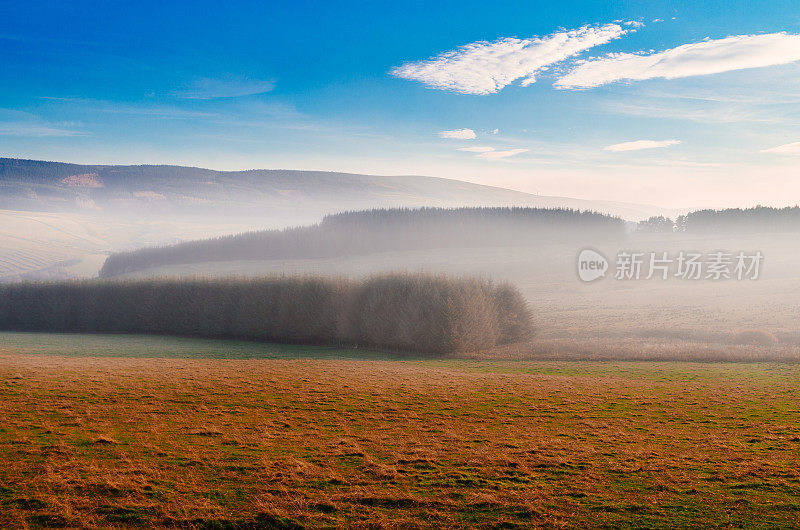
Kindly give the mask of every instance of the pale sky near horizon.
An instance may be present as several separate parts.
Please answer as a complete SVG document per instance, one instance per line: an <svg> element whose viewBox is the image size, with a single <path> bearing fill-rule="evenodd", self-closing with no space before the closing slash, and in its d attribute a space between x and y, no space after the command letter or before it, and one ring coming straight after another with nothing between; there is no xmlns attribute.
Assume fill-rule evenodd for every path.
<svg viewBox="0 0 800 530"><path fill-rule="evenodd" d="M453 178L547 195L644 203L676 208L797 204L800 196L800 7L789 2L735 0L711 7L708 2L470 2L206 2L139 2L134 5L77 1L0 2L0 156L88 163L164 163L226 169L276 168L326 170L388 175L413 174Z"/></svg>

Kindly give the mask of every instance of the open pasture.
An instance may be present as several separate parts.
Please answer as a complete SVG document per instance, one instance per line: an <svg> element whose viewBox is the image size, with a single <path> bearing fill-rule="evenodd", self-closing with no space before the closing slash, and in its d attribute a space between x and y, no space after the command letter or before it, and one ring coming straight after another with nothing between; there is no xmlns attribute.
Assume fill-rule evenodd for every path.
<svg viewBox="0 0 800 530"><path fill-rule="evenodd" d="M285 528L334 526L433 527L602 526L788 526L800 523L800 365L773 363L707 363L406 360L351 350L349 359L334 359L312 348L306 357L297 348L155 337L102 337L0 334L0 526L159 526L201 528ZM113 357L115 340L121 350Z"/></svg>

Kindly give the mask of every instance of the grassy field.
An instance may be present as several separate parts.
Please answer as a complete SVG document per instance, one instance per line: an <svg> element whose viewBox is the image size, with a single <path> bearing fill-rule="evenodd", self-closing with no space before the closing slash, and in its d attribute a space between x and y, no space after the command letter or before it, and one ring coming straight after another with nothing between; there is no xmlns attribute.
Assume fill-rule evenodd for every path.
<svg viewBox="0 0 800 530"><path fill-rule="evenodd" d="M332 526L437 527L473 526L507 528L522 526L608 527L688 526L755 527L800 525L800 365L790 364L429 360L402 360L364 351L346 352L347 359L333 358L329 350L152 337L56 336L0 333L0 526L161 526L199 528L286 528Z"/></svg>

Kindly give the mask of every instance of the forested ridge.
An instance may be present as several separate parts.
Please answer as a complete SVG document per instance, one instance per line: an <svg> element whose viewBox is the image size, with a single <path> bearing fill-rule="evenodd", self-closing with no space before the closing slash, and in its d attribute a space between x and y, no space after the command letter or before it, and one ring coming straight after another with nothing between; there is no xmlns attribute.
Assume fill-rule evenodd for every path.
<svg viewBox="0 0 800 530"><path fill-rule="evenodd" d="M780 208L758 206L750 208L735 208L716 210L708 209L691 212L686 215L684 219L678 218L677 228L682 231L693 232L715 232L720 231L742 233L800 231L800 207L796 206Z"/></svg>
<svg viewBox="0 0 800 530"><path fill-rule="evenodd" d="M328 215L319 224L281 230L258 231L161 247L146 248L110 255L100 273L103 278L160 266L215 261L317 258L364 254L396 250L538 244L546 240L560 240L576 237L583 238L617 236L624 234L624 221L619 218L593 212L567 209L547 209L516 207L491 207L487 208L457 208L377 209Z"/></svg>
<svg viewBox="0 0 800 530"><path fill-rule="evenodd" d="M639 222L636 230L640 232L661 233L680 232L695 233L771 233L800 231L800 207L796 206L779 208L760 206L749 208L705 209L691 212L687 214L678 216L674 222L671 218L660 216L654 216Z"/></svg>

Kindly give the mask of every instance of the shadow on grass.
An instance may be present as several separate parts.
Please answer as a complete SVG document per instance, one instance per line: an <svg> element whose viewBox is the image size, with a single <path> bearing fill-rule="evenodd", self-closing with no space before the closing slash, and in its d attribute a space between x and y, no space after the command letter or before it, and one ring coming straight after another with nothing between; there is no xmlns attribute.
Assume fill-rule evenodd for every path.
<svg viewBox="0 0 800 530"><path fill-rule="evenodd" d="M32 354L85 357L169 358L226 359L340 359L387 360L430 359L429 355L391 353L359 348L266 343L233 340L192 338L150 335L40 333L33 332L1 332L0 337L0 354Z"/></svg>

